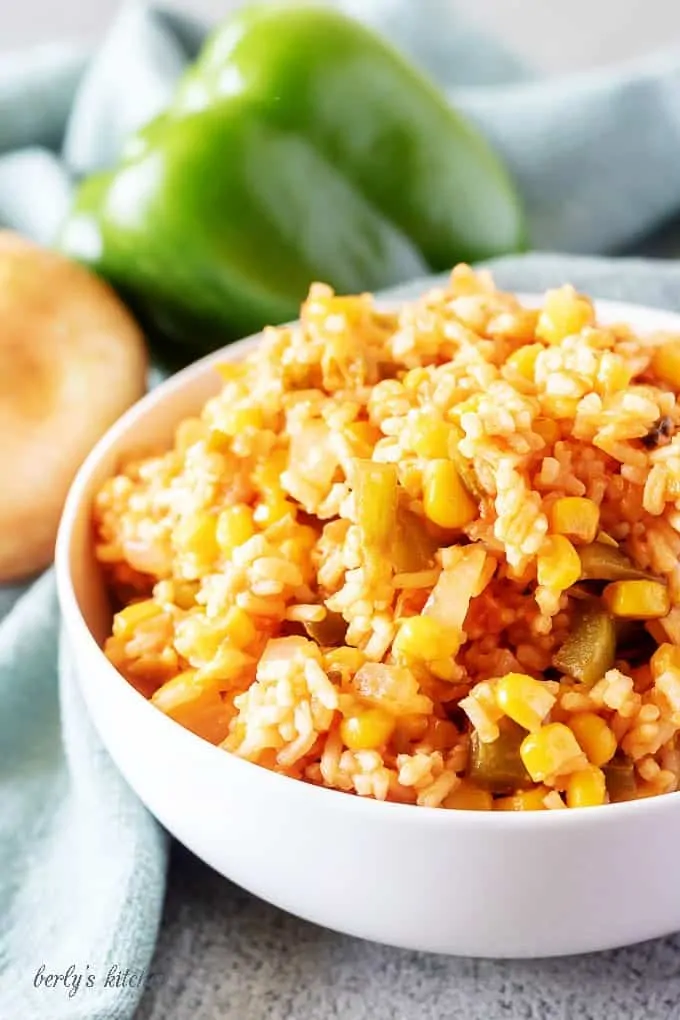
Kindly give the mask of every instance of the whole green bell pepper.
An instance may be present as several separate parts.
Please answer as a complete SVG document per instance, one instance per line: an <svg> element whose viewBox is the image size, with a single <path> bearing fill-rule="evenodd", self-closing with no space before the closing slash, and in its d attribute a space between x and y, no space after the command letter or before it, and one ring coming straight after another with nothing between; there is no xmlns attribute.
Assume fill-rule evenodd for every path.
<svg viewBox="0 0 680 1020"><path fill-rule="evenodd" d="M357 22L324 7L275 4L246 8L217 30L180 83L172 106L129 141L118 167L87 179L80 187L59 244L63 251L96 269L124 294L150 333L180 341L193 354L212 349L240 335L294 318L311 281L323 280L342 293L378 290L428 272L522 248L524 239L523 211L507 172L481 136L455 113L427 80L386 43Z"/></svg>

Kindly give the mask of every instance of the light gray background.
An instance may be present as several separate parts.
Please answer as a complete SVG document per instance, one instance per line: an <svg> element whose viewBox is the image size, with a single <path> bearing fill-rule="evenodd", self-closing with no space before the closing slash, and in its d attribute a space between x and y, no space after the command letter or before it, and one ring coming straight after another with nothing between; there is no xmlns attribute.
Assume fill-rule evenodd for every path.
<svg viewBox="0 0 680 1020"><path fill-rule="evenodd" d="M680 0L456 0L457 6L476 21L491 28L538 67L557 72L608 63L680 43ZM99 37L121 0L0 0L0 51L12 50L34 43L69 38L91 41ZM186 0L182 3L175 4L206 18L217 19L237 4L237 0ZM382 0L365 0L378 3Z"/></svg>

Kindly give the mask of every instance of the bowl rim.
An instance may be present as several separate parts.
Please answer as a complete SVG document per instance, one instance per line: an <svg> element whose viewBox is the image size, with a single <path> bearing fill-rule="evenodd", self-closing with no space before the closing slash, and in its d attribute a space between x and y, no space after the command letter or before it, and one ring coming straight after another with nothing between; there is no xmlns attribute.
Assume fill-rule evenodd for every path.
<svg viewBox="0 0 680 1020"><path fill-rule="evenodd" d="M555 810L519 812L452 810L377 800L306 782L264 768L211 744L163 714L131 686L107 658L88 627L71 579L70 558L74 529L92 477L109 451L158 405L220 363L234 360L257 345L263 335L263 330L232 343L199 359L155 386L118 418L99 440L82 463L71 485L63 508L55 548L55 571L58 597L69 641L77 641L89 646L99 659L103 670L131 695L130 705L137 704L138 711L152 713L157 727L166 728L167 738L185 746L187 753L202 756L207 767L246 769L244 775L263 784L273 784L271 796L288 793L306 797L325 798L327 807L334 803L339 810L359 812L359 818L370 815L386 823L413 822L454 827L484 826L497 831L513 825L542 830L545 826L604 825L638 815L641 821L680 807L680 790L637 800L602 805L583 810ZM680 331L680 313L644 305L593 298L597 311L610 322L625 323L631 318L651 320L649 332ZM544 294L516 291L517 298L528 307L538 307L543 300ZM388 311L412 299L378 300L376 306ZM423 292L427 290L427 281L417 281ZM634 326L644 334L647 330L642 326Z"/></svg>

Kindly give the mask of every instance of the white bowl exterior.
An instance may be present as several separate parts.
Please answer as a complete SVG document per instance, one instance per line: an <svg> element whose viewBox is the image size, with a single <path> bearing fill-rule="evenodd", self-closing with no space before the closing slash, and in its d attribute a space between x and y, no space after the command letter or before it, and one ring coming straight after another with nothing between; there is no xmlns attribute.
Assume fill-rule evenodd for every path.
<svg viewBox="0 0 680 1020"><path fill-rule="evenodd" d="M116 424L85 462L67 501L57 546L57 575L60 599L84 699L102 740L126 780L165 827L200 858L233 881L279 907L335 930L407 948L469 956L532 957L583 952L632 943L680 929L680 882L675 880L680 833L680 794L587 810L514 814L445 811L374 802L288 780L210 746L157 711L124 681L98 648L111 617L91 548L91 497L123 455L152 444L167 443L178 420L194 411L220 386L212 364L241 356L250 339L197 363L151 393ZM639 307L602 303L597 306L603 321L625 321L642 331L680 331L680 317Z"/></svg>

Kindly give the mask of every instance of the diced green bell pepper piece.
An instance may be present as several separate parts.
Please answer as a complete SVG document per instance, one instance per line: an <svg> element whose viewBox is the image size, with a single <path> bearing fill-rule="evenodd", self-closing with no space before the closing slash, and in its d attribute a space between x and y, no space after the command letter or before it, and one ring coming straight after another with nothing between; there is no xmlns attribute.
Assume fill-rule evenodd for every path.
<svg viewBox="0 0 680 1020"><path fill-rule="evenodd" d="M586 684L591 685L603 678L606 672L613 667L616 656L616 629L613 619L597 599L591 602L580 602L577 611L573 628L553 658L553 665L564 674Z"/></svg>
<svg viewBox="0 0 680 1020"><path fill-rule="evenodd" d="M520 753L520 747L528 732L507 717L499 721L499 736L494 742L483 743L476 732L472 731L470 741L470 752L467 773L475 784L495 794L512 794L522 789L529 788L533 785L532 780L523 763Z"/></svg>

